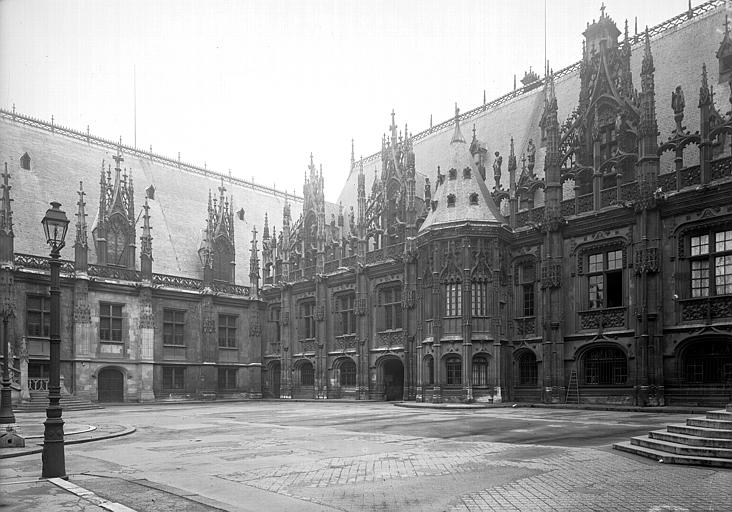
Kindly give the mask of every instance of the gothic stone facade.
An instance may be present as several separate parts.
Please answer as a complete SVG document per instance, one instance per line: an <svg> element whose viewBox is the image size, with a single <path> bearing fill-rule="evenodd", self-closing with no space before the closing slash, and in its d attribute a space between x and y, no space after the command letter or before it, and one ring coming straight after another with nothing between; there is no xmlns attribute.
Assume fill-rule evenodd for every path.
<svg viewBox="0 0 732 512"><path fill-rule="evenodd" d="M246 196L231 177L217 190L207 170L171 161L157 167L159 156L124 147L136 179L147 187L142 195L121 167L120 145L5 111L0 112L4 136L0 149L12 172L5 170L0 238L3 312L13 312L14 367L24 369L29 387L42 386L47 357L48 267L37 221L51 198L43 180L58 167L86 187L60 201L76 207L74 259L63 264L62 371L67 391L95 400L140 400L178 396L225 396L487 402L513 401L630 404L724 404L732 401L732 116L724 106L732 72L732 45L724 19L724 1L711 0L641 34L623 34L604 12L585 29L581 61L558 72L527 73L520 89L418 134L398 130L394 118L377 154L357 161L352 151L350 173L337 205L324 201L322 172L310 161L301 198L277 196L276 191ZM113 150L116 163L96 173L67 155L87 154L86 146ZM247 206L252 200L264 205L247 216L233 204ZM247 256L235 250L235 240L250 240ZM86 202L97 212L87 228ZM717 28L722 35L714 42L707 36Z"/></svg>
<svg viewBox="0 0 732 512"><path fill-rule="evenodd" d="M541 113L535 121L538 136L525 142L518 159L513 138L508 139L507 186L499 152L492 158L473 128L472 142L466 142L457 110L449 143L430 142L429 154L446 164L428 178L416 171L420 152L411 133L398 131L393 116L389 136L382 140L382 152L368 160L376 172L368 195L363 161L353 159L349 184L356 184L356 194L342 193L347 203L328 225L323 212L322 177L312 164L304 188L303 216L293 223L285 210L280 233L263 232L263 297L267 310L263 350L264 396L288 398L340 398L433 401L529 401L652 405L729 403L732 391L732 164L730 153L732 114L721 114L714 101L711 72L703 61L689 63L699 92L676 85L658 92L654 77L664 58L654 60L649 30L630 38L604 13L585 30L582 59L575 69L580 94L574 109L560 125L554 73L548 69L544 80L529 76L524 91L542 95ZM717 52L702 57L719 66L720 90L727 91L732 47L726 30ZM671 133L659 134L659 118L664 126L673 118ZM671 104L656 101L657 92L666 98L673 92ZM699 124L686 129L685 115ZM694 98L686 110L685 93ZM714 10L713 1L701 7Z"/></svg>

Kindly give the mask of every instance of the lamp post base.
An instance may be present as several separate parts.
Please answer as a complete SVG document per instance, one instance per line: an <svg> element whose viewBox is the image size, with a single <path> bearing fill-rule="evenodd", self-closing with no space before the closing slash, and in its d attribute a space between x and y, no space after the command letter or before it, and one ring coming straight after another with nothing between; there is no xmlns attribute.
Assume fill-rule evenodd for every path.
<svg viewBox="0 0 732 512"><path fill-rule="evenodd" d="M10 381L3 380L2 384L2 388L0 391L0 424L15 424L15 419L12 407L12 391L10 387Z"/></svg>
<svg viewBox="0 0 732 512"><path fill-rule="evenodd" d="M63 427L64 423L60 416L61 409L53 410L50 407L47 411L47 418L44 424L44 442L42 454L42 477L47 478L67 478L65 467L64 436ZM59 413L57 417L52 416L55 412Z"/></svg>

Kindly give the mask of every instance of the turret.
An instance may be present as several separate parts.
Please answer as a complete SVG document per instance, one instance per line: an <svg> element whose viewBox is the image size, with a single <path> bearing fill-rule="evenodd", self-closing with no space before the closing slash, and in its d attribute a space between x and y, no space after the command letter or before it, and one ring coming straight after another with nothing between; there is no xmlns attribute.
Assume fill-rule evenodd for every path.
<svg viewBox="0 0 732 512"><path fill-rule="evenodd" d="M153 260L152 249L152 241L150 221L148 198L146 198L143 207L143 233L141 237L141 249L140 253L141 271L143 280L152 281L152 264Z"/></svg>

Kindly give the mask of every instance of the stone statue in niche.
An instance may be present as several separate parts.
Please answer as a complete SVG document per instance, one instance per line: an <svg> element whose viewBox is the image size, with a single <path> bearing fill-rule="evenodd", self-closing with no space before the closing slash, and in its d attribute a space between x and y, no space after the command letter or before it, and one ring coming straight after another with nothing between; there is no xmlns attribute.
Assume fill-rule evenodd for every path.
<svg viewBox="0 0 732 512"><path fill-rule="evenodd" d="M528 166L529 169L532 173L535 165L535 158L536 148L533 139L529 139L526 151L527 154Z"/></svg>

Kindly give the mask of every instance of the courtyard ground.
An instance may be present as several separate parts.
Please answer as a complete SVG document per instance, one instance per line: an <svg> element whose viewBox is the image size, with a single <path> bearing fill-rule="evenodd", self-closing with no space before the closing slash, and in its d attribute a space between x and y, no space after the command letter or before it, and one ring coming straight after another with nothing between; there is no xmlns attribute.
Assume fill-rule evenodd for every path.
<svg viewBox="0 0 732 512"><path fill-rule="evenodd" d="M613 451L611 443L686 420L687 414L531 408L436 409L396 407L391 403L255 401L230 403L122 405L96 410L63 413L68 425L137 429L133 434L65 447L68 481L84 490L74 493L41 479L40 453L0 460L0 507L7 511L100 510L200 511L215 510L272 511L342 510L346 511L601 510L661 511L732 510L732 471L667 465ZM44 414L17 414L19 424L43 424Z"/></svg>

